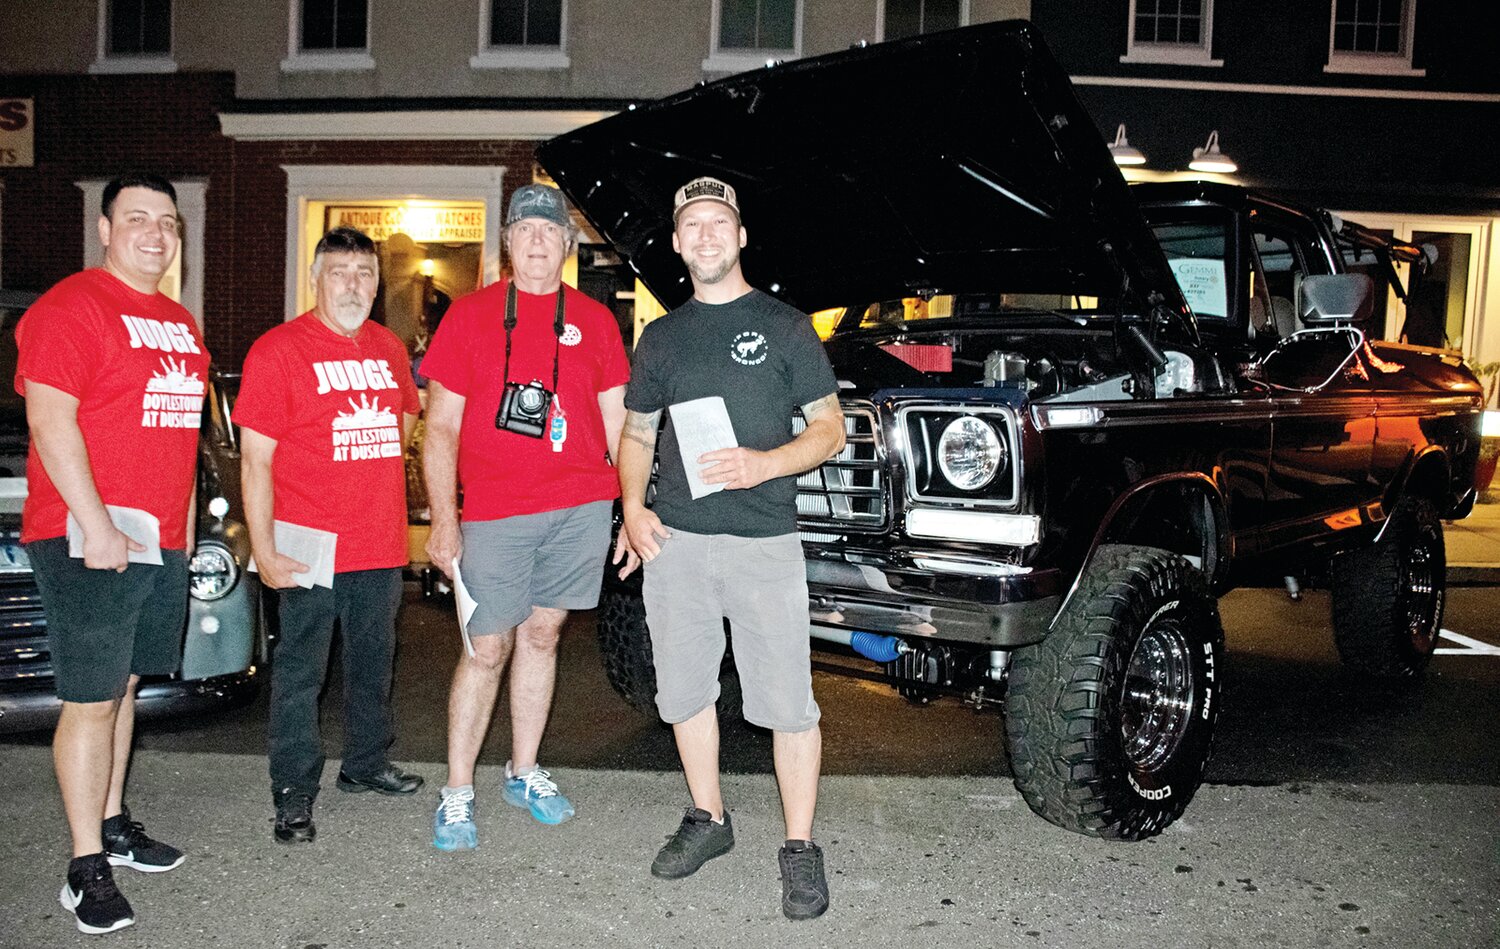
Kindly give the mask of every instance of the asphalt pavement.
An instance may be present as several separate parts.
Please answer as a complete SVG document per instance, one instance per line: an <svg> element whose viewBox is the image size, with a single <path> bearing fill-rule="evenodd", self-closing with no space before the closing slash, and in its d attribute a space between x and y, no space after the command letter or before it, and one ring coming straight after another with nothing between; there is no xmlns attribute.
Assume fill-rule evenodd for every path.
<svg viewBox="0 0 1500 949"><path fill-rule="evenodd" d="M1247 616L1230 633L1253 648L1237 653L1244 680L1286 683L1283 696L1230 695L1238 710L1198 798L1162 836L1140 843L1106 842L1065 833L1031 814L999 767L927 777L921 773L921 743L902 738L895 753L859 721L828 722L829 743L867 748L871 766L823 778L817 832L827 856L833 909L821 920L794 924L780 917L775 851L781 839L780 810L767 762L724 778L738 837L737 849L683 882L656 881L646 870L653 853L677 822L685 792L663 729L627 724L633 743L612 745L624 708L616 701L554 712L554 731L573 733L576 753L556 771L579 816L561 827L542 827L500 800L498 764L479 768L481 848L445 855L429 846L433 786L408 799L341 794L328 779L317 807L319 838L312 846L287 847L272 840L263 756L173 749L166 733L142 735L127 799L151 832L184 848L189 860L170 874L116 873L139 915L137 926L105 937L82 937L57 902L67 838L47 747L41 741L0 744L0 887L8 911L0 919L2 949L94 944L159 949L212 946L318 949L381 946L809 946L1500 947L1500 775L1493 747L1494 675L1464 671L1500 658L1444 658L1414 702L1395 709L1306 661L1332 662L1324 635L1289 641L1288 626L1327 613L1249 590ZM1485 504L1466 521L1446 524L1450 583L1473 587L1500 583L1500 504ZM1449 609L1464 630L1499 644L1487 590L1458 590ZM954 740L960 708L901 714L929 732L928 755ZM446 656L421 667L440 680L449 668ZM1444 766L1477 741L1464 766ZM582 688L598 690L603 680L594 670ZM440 765L414 765L439 782ZM560 686L585 675L565 668ZM442 630L416 630L419 645Z"/></svg>
<svg viewBox="0 0 1500 949"><path fill-rule="evenodd" d="M1206 786L1185 819L1146 843L1114 843L1070 835L1035 818L1004 778L829 777L823 781L818 827L829 870L832 909L820 920L795 924L781 917L775 853L783 832L770 775L730 776L725 782L737 832L737 848L684 881L656 881L646 870L652 855L680 817L681 777L671 772L575 771L566 778L580 815L560 827L543 827L499 800L497 766L479 769L481 846L473 852L442 854L429 846L430 792L403 799L325 791L318 804L319 837L312 845L288 847L271 839L262 761L246 756L141 752L131 777L135 816L189 854L179 870L148 876L120 868L115 875L140 916L135 927L104 937L81 937L57 902L64 831L45 748L8 748L0 780L0 838L6 842L0 884L7 905L0 943L8 947L95 945L171 949L213 946L324 949L355 947L749 946L1300 947L1318 946L1495 946L1500 890L1493 830L1500 789L1468 785L1374 785Z"/></svg>

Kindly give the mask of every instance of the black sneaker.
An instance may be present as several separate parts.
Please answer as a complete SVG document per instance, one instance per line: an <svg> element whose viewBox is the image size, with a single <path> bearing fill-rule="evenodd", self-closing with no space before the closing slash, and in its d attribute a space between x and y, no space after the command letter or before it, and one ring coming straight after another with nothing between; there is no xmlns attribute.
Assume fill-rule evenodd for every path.
<svg viewBox="0 0 1500 949"><path fill-rule="evenodd" d="M104 934L132 925L135 921L132 908L116 887L106 853L101 853L75 858L70 861L66 882L59 895L60 904L74 914L78 931L88 934Z"/></svg>
<svg viewBox="0 0 1500 949"><path fill-rule="evenodd" d="M185 858L180 850L152 838L146 834L141 823L132 821L127 807L122 813L104 821L102 827L102 835L104 850L110 865L127 867L144 872L165 872L180 866Z"/></svg>
<svg viewBox="0 0 1500 949"><path fill-rule="evenodd" d="M422 776L406 772L393 764L387 764L383 769L367 776L351 776L341 769L337 778L336 785L340 791L351 793L360 793L369 790L388 795L407 795L413 793L423 786L424 780Z"/></svg>
<svg viewBox="0 0 1500 949"><path fill-rule="evenodd" d="M829 894L824 869L822 849L809 840L788 840L780 850L778 856L783 892L782 906L784 915L790 919L799 920L816 918L825 912L829 905Z"/></svg>
<svg viewBox="0 0 1500 949"><path fill-rule="evenodd" d="M652 875L664 879L679 879L693 874L708 860L733 850L734 839L730 814L725 810L723 824L714 823L709 812L696 808L688 808L679 827L657 854L650 868Z"/></svg>
<svg viewBox="0 0 1500 949"><path fill-rule="evenodd" d="M283 843L313 842L316 835L316 828L312 818L312 808L315 795L298 788L287 787L276 791L274 795L276 814L274 830L275 839Z"/></svg>

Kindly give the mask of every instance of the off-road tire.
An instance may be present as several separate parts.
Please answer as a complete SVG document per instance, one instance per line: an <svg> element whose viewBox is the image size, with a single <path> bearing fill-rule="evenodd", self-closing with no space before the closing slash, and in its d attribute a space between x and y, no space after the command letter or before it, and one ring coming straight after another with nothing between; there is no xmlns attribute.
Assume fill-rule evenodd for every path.
<svg viewBox="0 0 1500 949"><path fill-rule="evenodd" d="M1201 573L1178 554L1154 548L1112 545L1100 547L1055 629L1042 642L1016 651L1011 664L1005 719L1015 786L1035 813L1059 827L1090 836L1134 840L1155 836L1181 815L1201 783L1221 705L1224 639L1217 606Z"/></svg>
<svg viewBox="0 0 1500 949"><path fill-rule="evenodd" d="M655 717L658 713L655 698L657 689L653 655L643 601L637 589L611 587L607 585L602 592L597 622L597 636L607 678L614 689L629 705L641 712ZM742 699L738 678L727 650L720 678L720 694L717 709L720 720L738 718L742 715Z"/></svg>
<svg viewBox="0 0 1500 949"><path fill-rule="evenodd" d="M606 588L602 593L597 621L597 636L606 675L612 687L632 707L644 713L655 714L656 680L651 643L647 629L643 602L638 594Z"/></svg>
<svg viewBox="0 0 1500 949"><path fill-rule="evenodd" d="M1398 504L1379 540L1369 546L1337 555L1331 563L1332 619L1336 647L1344 663L1355 672L1388 682L1414 683L1420 678L1436 646L1442 623L1446 586L1446 565L1443 527L1433 504L1425 498L1407 498Z"/></svg>

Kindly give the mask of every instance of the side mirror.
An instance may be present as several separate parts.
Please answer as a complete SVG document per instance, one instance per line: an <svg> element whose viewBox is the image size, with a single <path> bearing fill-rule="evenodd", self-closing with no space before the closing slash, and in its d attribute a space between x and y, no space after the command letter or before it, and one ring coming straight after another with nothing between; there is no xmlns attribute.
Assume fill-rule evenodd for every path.
<svg viewBox="0 0 1500 949"><path fill-rule="evenodd" d="M1328 275L1310 275L1303 278L1299 286L1297 310L1301 323L1308 327L1327 327L1345 325L1363 325L1372 319L1374 312L1374 287L1372 279L1366 274L1347 273Z"/></svg>

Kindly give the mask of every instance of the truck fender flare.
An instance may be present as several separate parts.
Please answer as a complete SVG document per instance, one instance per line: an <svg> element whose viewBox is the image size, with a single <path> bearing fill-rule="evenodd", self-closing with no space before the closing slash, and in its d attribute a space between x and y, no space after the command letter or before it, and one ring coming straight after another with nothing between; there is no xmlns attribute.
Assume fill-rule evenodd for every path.
<svg viewBox="0 0 1500 949"><path fill-rule="evenodd" d="M1110 504L1092 538L1089 547L1056 612L1049 623L1049 629L1053 628L1069 606L1085 575L1092 565L1101 545L1112 542L1110 535L1113 526L1123 513L1166 486L1180 486L1200 494L1208 505L1213 535L1204 546L1212 550L1215 563L1202 565L1211 590L1218 590L1227 576L1230 562L1233 556L1233 542L1223 494L1218 485L1209 475L1199 472L1178 472L1150 477L1133 484Z"/></svg>
<svg viewBox="0 0 1500 949"><path fill-rule="evenodd" d="M1376 542L1382 537L1391 522L1390 513L1406 498L1412 494L1413 476L1436 467L1438 471L1436 484L1441 490L1439 494L1427 493L1429 498L1442 516L1447 517L1463 507L1463 496L1455 502L1450 502L1448 486L1451 478L1451 463L1447 451L1439 445L1429 444L1414 453L1402 472L1393 482L1384 506L1383 518L1375 537ZM1425 474L1415 480L1420 484L1427 484L1430 480Z"/></svg>

